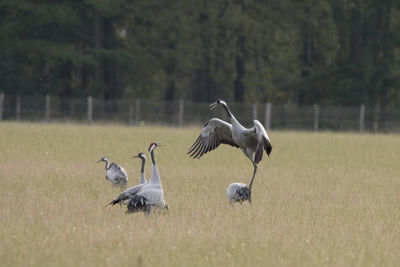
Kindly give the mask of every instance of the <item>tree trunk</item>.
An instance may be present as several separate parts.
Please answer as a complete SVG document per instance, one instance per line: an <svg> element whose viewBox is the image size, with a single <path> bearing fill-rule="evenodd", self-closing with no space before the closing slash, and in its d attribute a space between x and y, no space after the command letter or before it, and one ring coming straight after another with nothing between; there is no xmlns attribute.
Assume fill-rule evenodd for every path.
<svg viewBox="0 0 400 267"><path fill-rule="evenodd" d="M199 24L202 25L202 29L204 29L200 32L201 44L201 52L202 61L200 65L193 75L192 82L193 90L192 101L210 101L216 99L216 94L217 88L215 80L211 75L212 69L212 63L211 56L215 51L214 47L210 47L211 40L210 35L210 30L205 25L209 20L208 15L202 12L199 16Z"/></svg>
<svg viewBox="0 0 400 267"><path fill-rule="evenodd" d="M112 59L104 58L103 56L103 81L105 88L105 93L106 99L114 99L118 98L119 94L119 89L118 87L116 73L117 69L117 65ZM114 43L115 39L113 28L113 24L111 19L103 19L104 32L104 48L111 51L114 47ZM117 107L113 107L114 112Z"/></svg>
<svg viewBox="0 0 400 267"><path fill-rule="evenodd" d="M260 57L261 59L260 47L259 43L258 38L255 38L254 40L255 46L255 50L254 61L256 73L257 85L258 92L261 97L262 95L261 101L261 102L265 102L267 99L267 91L265 87L263 86L263 82L261 66Z"/></svg>
<svg viewBox="0 0 400 267"><path fill-rule="evenodd" d="M175 82L175 76L177 61L174 55L173 55L168 59L166 68L167 80L167 86L164 98L167 101L171 101L175 100L176 89ZM175 46L176 45L172 42L170 43L169 43L168 47L171 53L174 54Z"/></svg>
<svg viewBox="0 0 400 267"><path fill-rule="evenodd" d="M350 35L350 60L354 63L358 60L360 51L359 52L361 41L360 43L361 33L361 15L359 9L359 7L354 6L351 10L350 26L351 30Z"/></svg>
<svg viewBox="0 0 400 267"><path fill-rule="evenodd" d="M243 102L244 100L244 92L245 90L243 81L245 73L245 40L244 36L243 29L241 29L237 40L237 44L236 63L236 78L234 82L234 101L237 102Z"/></svg>
<svg viewBox="0 0 400 267"><path fill-rule="evenodd" d="M314 48L313 45L313 41L312 30L310 25L309 22L305 22L304 27L304 38L303 42L302 61L302 68L301 75L304 82L303 83L299 88L298 96L297 97L297 101L299 105L303 105L306 103L307 93L307 89L306 89L304 84L309 84L305 81L310 77L310 70L312 66L312 62L313 60L312 56ZM308 13L308 10L305 12Z"/></svg>
<svg viewBox="0 0 400 267"><path fill-rule="evenodd" d="M97 10L94 10L93 23L93 46L95 50L103 48L102 47L102 39L101 24L101 20L100 15ZM101 75L102 77L102 57L98 55L97 56L97 51L95 52L97 63L98 63L94 71L94 89L97 90L102 87ZM90 95L95 94L95 92L89 92Z"/></svg>

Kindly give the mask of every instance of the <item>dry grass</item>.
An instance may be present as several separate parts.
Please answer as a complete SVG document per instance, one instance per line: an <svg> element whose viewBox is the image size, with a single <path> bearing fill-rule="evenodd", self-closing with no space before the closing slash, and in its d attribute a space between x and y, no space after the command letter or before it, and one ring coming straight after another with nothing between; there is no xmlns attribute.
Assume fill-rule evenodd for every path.
<svg viewBox="0 0 400 267"><path fill-rule="evenodd" d="M1 217L0 240L0 261L3 266L116 266L121 265L140 266L300 266L400 266L400 137L393 135L365 135L330 133L270 132L274 149L270 158L262 161L255 182L252 207L247 203L231 208L225 195L226 186L232 182L249 182L253 167L238 149L224 147L206 155L200 160L190 159L185 153L197 136L200 128L179 129L159 127L86 126L0 123L0 201ZM140 151L146 152L150 141L163 141L167 145L156 150L156 155L166 197L170 210L169 215L146 218L141 214L125 215L124 208L103 206L120 193L105 180L104 165L95 163L103 154L120 163L129 172L129 185L137 184L139 177L140 160L129 158ZM147 177L151 169L147 164Z"/></svg>

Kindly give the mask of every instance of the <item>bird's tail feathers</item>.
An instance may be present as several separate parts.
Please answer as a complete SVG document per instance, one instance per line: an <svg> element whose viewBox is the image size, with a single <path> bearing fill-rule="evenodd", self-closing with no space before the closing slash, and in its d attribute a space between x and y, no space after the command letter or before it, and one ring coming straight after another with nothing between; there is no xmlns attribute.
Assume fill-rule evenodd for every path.
<svg viewBox="0 0 400 267"><path fill-rule="evenodd" d="M123 200L119 198L118 198L116 199L115 199L109 203L104 207L106 207L110 205L114 205L119 203Z"/></svg>
<svg viewBox="0 0 400 267"><path fill-rule="evenodd" d="M262 159L263 155L263 146L264 146L262 142L261 142L257 145L255 153L254 161L257 165Z"/></svg>
<svg viewBox="0 0 400 267"><path fill-rule="evenodd" d="M272 146L270 142L269 141L269 140L264 139L265 145L265 150L269 158L271 151L272 153Z"/></svg>
<svg viewBox="0 0 400 267"><path fill-rule="evenodd" d="M136 195L131 198L130 198L128 203L127 204L127 208L130 214L131 213L142 211L146 211L147 207L147 200L145 197Z"/></svg>

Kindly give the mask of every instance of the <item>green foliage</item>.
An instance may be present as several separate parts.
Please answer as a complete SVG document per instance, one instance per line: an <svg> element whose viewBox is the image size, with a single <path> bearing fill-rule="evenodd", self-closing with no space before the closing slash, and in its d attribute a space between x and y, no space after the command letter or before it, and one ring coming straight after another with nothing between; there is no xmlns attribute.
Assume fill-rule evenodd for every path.
<svg viewBox="0 0 400 267"><path fill-rule="evenodd" d="M173 100L184 98L196 101L211 101L218 97L255 102L356 105L361 104L396 107L400 106L400 55L399 48L400 8L398 1L346 0L257 1L253 0L186 1L182 0L166 1L87 0L81 1L18 0L10 1L0 0L0 79L4 93L39 94L47 93L65 96L76 96L89 95L106 98L134 97Z"/></svg>

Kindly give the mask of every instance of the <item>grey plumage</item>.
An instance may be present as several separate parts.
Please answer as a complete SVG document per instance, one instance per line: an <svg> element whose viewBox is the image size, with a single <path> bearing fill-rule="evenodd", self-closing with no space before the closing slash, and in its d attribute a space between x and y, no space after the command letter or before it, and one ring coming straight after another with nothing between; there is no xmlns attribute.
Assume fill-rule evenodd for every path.
<svg viewBox="0 0 400 267"><path fill-rule="evenodd" d="M106 175L106 179L110 181L114 186L118 186L122 189L127 187L126 186L128 181L128 176L126 171L121 166L114 162L110 164L109 160L107 157L103 157L96 163L103 161L107 164L105 165Z"/></svg>
<svg viewBox="0 0 400 267"><path fill-rule="evenodd" d="M239 202L241 205L244 201L248 200L251 205L251 193L249 189L246 184L242 183L233 183L228 186L226 193L232 207L235 202Z"/></svg>
<svg viewBox="0 0 400 267"><path fill-rule="evenodd" d="M149 147L149 151L151 155L152 161L152 174L148 182L129 188L118 197L112 201L106 206L124 203L123 204L127 205L127 213L144 212L148 217L154 210L159 209L163 210L169 208L165 201L164 196L163 190L158 170L154 158L154 149L162 144L156 143L151 143Z"/></svg>
<svg viewBox="0 0 400 267"><path fill-rule="evenodd" d="M191 157L199 159L206 153L215 149L221 144L227 144L242 149L242 151L252 163L254 168L253 174L248 188L251 194L251 191L254 179L257 169L257 165L262 159L264 149L268 156L269 156L272 150L272 146L269 137L261 123L257 120L254 120L253 127L249 128L243 127L232 114L227 105L223 100L218 100L210 105L210 109L213 109L218 106L221 105L227 113L231 121L231 124L222 120L215 118L210 119L205 125L199 136L194 143L189 149L188 153Z"/></svg>
<svg viewBox="0 0 400 267"><path fill-rule="evenodd" d="M134 186L127 189L122 193L115 199L108 204L107 206L111 204L113 205L117 204L121 204L120 205L139 192L139 191L144 185L148 183L146 180L144 173L144 169L146 160L146 156L142 153L138 153L137 155L133 156L133 158L139 158L142 160L141 173L139 184Z"/></svg>

